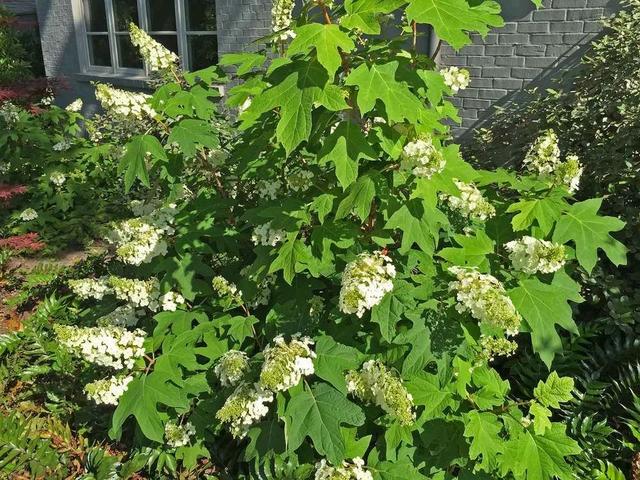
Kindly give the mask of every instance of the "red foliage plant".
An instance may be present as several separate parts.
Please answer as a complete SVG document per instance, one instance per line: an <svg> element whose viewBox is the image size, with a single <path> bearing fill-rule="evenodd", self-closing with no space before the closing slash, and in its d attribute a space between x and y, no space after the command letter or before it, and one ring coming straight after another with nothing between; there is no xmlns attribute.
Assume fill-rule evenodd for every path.
<svg viewBox="0 0 640 480"><path fill-rule="evenodd" d="M18 252L36 252L43 249L47 246L44 242L40 241L38 233L33 232L24 234L0 239L0 249L6 249Z"/></svg>
<svg viewBox="0 0 640 480"><path fill-rule="evenodd" d="M9 200L16 196L21 195L27 192L27 187L23 185L0 184L0 202L8 203Z"/></svg>
<svg viewBox="0 0 640 480"><path fill-rule="evenodd" d="M55 92L59 90L68 88L68 83L61 79L41 78L36 78L5 86L0 86L0 103L7 101L23 104L35 103L41 100L44 95L50 91Z"/></svg>

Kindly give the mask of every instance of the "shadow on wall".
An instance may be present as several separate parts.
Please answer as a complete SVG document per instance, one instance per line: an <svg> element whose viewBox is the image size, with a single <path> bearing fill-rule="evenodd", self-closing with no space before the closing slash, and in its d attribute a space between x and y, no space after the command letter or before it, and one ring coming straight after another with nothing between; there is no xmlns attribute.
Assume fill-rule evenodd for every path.
<svg viewBox="0 0 640 480"><path fill-rule="evenodd" d="M602 37L606 32L601 32L597 34L587 33L573 45L567 45L567 51L563 54L550 66L546 68L536 77L528 82L523 89L512 91L500 99L493 102L492 106L481 112L475 122L456 136L456 143L467 144L472 142L476 129L490 127L496 109L517 111L524 106L531 97L530 90L534 89L543 90L549 88L560 89L565 88L571 84L574 77L579 71L582 59L589 51L593 42ZM528 15L535 7L530 0L525 1L500 0L503 10L504 21L515 21ZM620 8L619 0L610 0L604 9L612 13Z"/></svg>
<svg viewBox="0 0 640 480"><path fill-rule="evenodd" d="M477 121L462 132L457 138L457 142L463 144L472 141L476 130L490 125L496 109L517 109L531 98L530 90L534 89L543 90L549 88L559 89L568 86L579 70L582 57L591 49L591 43L575 45L549 67L531 81L522 89L513 91L496 101L479 115ZM592 39L601 38L602 33Z"/></svg>

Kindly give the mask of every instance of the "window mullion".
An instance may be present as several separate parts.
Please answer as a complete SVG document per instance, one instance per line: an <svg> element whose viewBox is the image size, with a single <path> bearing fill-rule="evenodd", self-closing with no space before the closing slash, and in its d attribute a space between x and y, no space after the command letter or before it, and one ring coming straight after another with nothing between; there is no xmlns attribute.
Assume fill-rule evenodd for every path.
<svg viewBox="0 0 640 480"><path fill-rule="evenodd" d="M104 0L105 4L105 9L107 14L108 36L110 48L112 67L113 73L116 74L118 70L119 61L118 57L117 40L115 30L116 30L115 15L112 0Z"/></svg>
<svg viewBox="0 0 640 480"><path fill-rule="evenodd" d="M147 32L149 31L150 25L149 16L147 6L147 0L137 0L139 16L139 25L141 29ZM151 74L146 61L143 61L145 75L148 76Z"/></svg>
<svg viewBox="0 0 640 480"><path fill-rule="evenodd" d="M186 13L184 0L175 0L176 22L176 31L179 51L178 53L181 59L185 70L189 70L190 65L190 61L188 49L188 42L186 32Z"/></svg>

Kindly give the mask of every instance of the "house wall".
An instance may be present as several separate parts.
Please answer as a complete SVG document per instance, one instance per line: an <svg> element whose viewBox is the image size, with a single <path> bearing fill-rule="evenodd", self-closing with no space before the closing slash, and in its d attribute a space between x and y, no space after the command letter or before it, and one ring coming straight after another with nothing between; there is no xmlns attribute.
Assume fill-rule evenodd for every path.
<svg viewBox="0 0 640 480"><path fill-rule="evenodd" d="M543 0L544 7L537 11L530 0L502 0L505 24L502 28L494 30L484 38L473 34L473 43L456 53L448 44L441 47L439 61L440 66L460 66L470 71L472 80L469 88L459 93L453 102L461 109L462 125L453 129L457 137L465 137L472 129L480 126L489 119L494 106L518 100L518 92L527 87L547 85L550 79L559 77L565 71L576 65L593 40L602 29L601 17L610 15L620 8L620 0Z"/></svg>
<svg viewBox="0 0 640 480"><path fill-rule="evenodd" d="M441 47L438 61L441 66L463 66L470 71L472 78L471 87L460 93L453 101L461 108L462 125L453 129L460 138L472 128L481 125L491 114L491 107L513 100L524 87L543 84L550 78L559 75L561 71L575 65L601 27L600 18L618 9L621 0L544 0L544 8L536 10L530 0L501 0L506 26L493 31L484 38L472 34L473 43L456 53L448 44ZM72 0L36 0L46 72L48 76L66 78L70 89L59 94L59 103L66 104L78 96L84 98L88 114L96 107L90 80L108 81L123 88L144 88L144 81L82 74L80 70L71 4ZM271 0L217 0L218 41L220 54L253 49L252 42L270 33L271 11ZM14 4L28 1L13 0Z"/></svg>

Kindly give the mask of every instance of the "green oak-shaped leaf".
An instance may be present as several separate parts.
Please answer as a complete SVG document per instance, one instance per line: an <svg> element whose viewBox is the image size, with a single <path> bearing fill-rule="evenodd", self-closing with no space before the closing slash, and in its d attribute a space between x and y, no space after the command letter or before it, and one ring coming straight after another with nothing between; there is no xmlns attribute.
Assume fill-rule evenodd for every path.
<svg viewBox="0 0 640 480"><path fill-rule="evenodd" d="M502 425L495 414L487 412L480 412L473 410L466 414L464 436L471 439L469 453L470 459L475 460L481 457L479 464L487 471L491 471L496 464L497 456L503 452L505 441L499 436L502 429Z"/></svg>
<svg viewBox="0 0 640 480"><path fill-rule="evenodd" d="M323 336L317 340L316 344L315 375L330 383L337 389L343 393L346 393L345 371L357 368L361 363L362 354L355 348L338 343L329 336Z"/></svg>
<svg viewBox="0 0 640 480"><path fill-rule="evenodd" d="M394 61L383 64L373 64L369 66L363 63L351 72L347 78L345 84L358 87L357 104L363 114L370 111L375 107L376 101L380 100L384 103L388 119L394 122L403 122L405 119L412 123L417 123L423 114L425 107L418 97L411 92L406 83L396 80L396 73L399 67L399 61Z"/></svg>
<svg viewBox="0 0 640 480"><path fill-rule="evenodd" d="M149 135L139 135L132 138L125 147L125 152L118 166L118 173L124 172L125 189L128 193L137 177L146 187L150 186L147 168L147 160L167 160L167 156L162 145L156 137Z"/></svg>
<svg viewBox="0 0 640 480"><path fill-rule="evenodd" d="M340 50L346 53L351 52L356 46L347 33L343 32L338 25L330 24L311 23L302 26L295 29L296 36L291 43L287 51L287 56L292 56L299 53L305 53L310 50L315 48L317 55L318 62L325 68L330 77L334 76L342 61Z"/></svg>
<svg viewBox="0 0 640 480"><path fill-rule="evenodd" d="M426 92L426 96L432 106L433 107L437 107L441 102L445 94L451 94L450 87L447 86L442 75L438 71L432 70L423 70L421 69L416 72L427 88Z"/></svg>
<svg viewBox="0 0 640 480"><path fill-rule="evenodd" d="M478 267L488 267L488 262L487 255L494 253L495 242L482 230L475 231L475 236L469 235L454 235L453 238L461 247L448 247L439 251L437 255L448 261L455 265Z"/></svg>
<svg viewBox="0 0 640 480"><path fill-rule="evenodd" d="M340 18L340 25L346 28L359 30L366 34L371 34L375 35L381 33L380 21L380 17L393 11L407 2L403 0L345 0L344 5L347 13Z"/></svg>
<svg viewBox="0 0 640 480"><path fill-rule="evenodd" d="M404 459L394 462L387 461L378 463L373 467L368 468L375 473L374 478L382 480L427 480L434 477L427 477L420 473L420 472L412 462L406 459Z"/></svg>
<svg viewBox="0 0 640 480"><path fill-rule="evenodd" d="M577 442L566 435L564 425L555 423L542 436L533 434L525 430L516 437L508 441L504 453L501 457L501 467L504 475L511 470L516 480L551 480L555 478L562 480L571 480L576 479L573 470L567 462L566 457L579 454L581 450Z"/></svg>
<svg viewBox="0 0 640 480"><path fill-rule="evenodd" d="M371 209L371 204L376 192L374 179L369 175L363 175L356 182L349 187L347 195L339 204L335 215L336 219L341 219L354 212L363 222L368 218Z"/></svg>
<svg viewBox="0 0 640 480"><path fill-rule="evenodd" d="M490 0L483 0L472 2L465 0L409 0L409 5L406 10L409 20L432 25L437 36L450 44L453 48L458 49L471 42L468 32L477 32L483 35L487 34L491 27L501 27L504 23L500 15L501 8L497 2Z"/></svg>
<svg viewBox="0 0 640 480"><path fill-rule="evenodd" d="M380 303L373 307L371 313L371 321L379 325L382 338L390 343L396 335L396 326L405 311L409 310L415 306L413 286L407 282L397 279L394 283L394 289L385 295Z"/></svg>
<svg viewBox="0 0 640 480"><path fill-rule="evenodd" d="M576 247L576 256L581 266L590 273L597 262L597 255L598 249L602 249L614 265L626 265L627 248L611 236L610 232L620 231L625 226L625 222L613 217L596 215L602 203L602 198L595 198L573 204L563 215L559 220L553 235L553 240L562 243L573 241Z"/></svg>
<svg viewBox="0 0 640 480"><path fill-rule="evenodd" d="M343 121L336 128L326 139L318 157L320 165L330 162L334 162L336 176L344 190L358 178L358 162L362 159L374 160L377 156L375 151L369 144L359 125L350 121Z"/></svg>
<svg viewBox="0 0 640 480"><path fill-rule="evenodd" d="M241 128L246 129L252 126L262 114L275 109L279 109L279 117L275 136L289 154L304 141L308 140L311 133L312 123L312 113L317 103L332 111L337 111L349 108L339 87L328 83L329 79L324 67L316 62L295 61L278 66L269 78L273 86L263 92L253 100L250 106L241 116Z"/></svg>
<svg viewBox="0 0 640 480"><path fill-rule="evenodd" d="M290 238L278 249L276 259L270 264L269 273L273 273L282 270L283 272L283 277L287 283L291 285L294 276L296 272L296 267L310 259L310 254L304 243L300 240L294 237L295 238Z"/></svg>
<svg viewBox="0 0 640 480"><path fill-rule="evenodd" d="M534 431L538 435L543 435L552 425L550 420L552 413L549 409L537 402L533 402L530 406L529 413L533 418Z"/></svg>
<svg viewBox="0 0 640 480"><path fill-rule="evenodd" d="M185 119L174 125L168 138L167 143L171 144L175 142L186 155L191 157L195 156L197 150L197 146L201 146L213 149L219 147L219 139L209 122L203 120L191 119Z"/></svg>
<svg viewBox="0 0 640 480"><path fill-rule="evenodd" d="M398 229L402 231L402 242L399 251L402 254L407 253L415 243L423 252L432 255L437 244L441 228L449 223L447 217L438 209L429 205L421 199L416 198L410 200L392 215L385 225L384 229Z"/></svg>
<svg viewBox="0 0 640 480"><path fill-rule="evenodd" d="M569 301L579 303L583 301L580 295L580 286L563 272L557 272L551 285L534 278L519 281L519 286L508 292L518 312L522 315L531 334L533 347L545 364L550 367L555 354L562 351L562 342L555 328L556 324L573 333L577 333L577 328L572 317L572 311Z"/></svg>
<svg viewBox="0 0 640 480"><path fill-rule="evenodd" d="M567 402L572 399L572 392L574 388L574 380L570 377L559 377L557 372L553 371L549 376L545 382L540 381L534 390L534 396L544 407L559 408L561 403Z"/></svg>
<svg viewBox="0 0 640 480"><path fill-rule="evenodd" d="M266 56L262 54L247 52L241 53L231 53L223 55L220 60L219 65L223 66L234 65L238 65L236 74L241 76L250 72L254 69L262 66L266 60Z"/></svg>
<svg viewBox="0 0 640 480"><path fill-rule="evenodd" d="M109 433L112 438L119 439L122 427L128 416L134 416L143 434L151 440L162 443L164 435L164 426L158 408L158 404L176 408L187 408L189 403L183 390L167 380L171 376L161 371L155 371L148 375L143 375L132 380L129 384L127 389L120 399L112 418L112 426Z"/></svg>
<svg viewBox="0 0 640 480"><path fill-rule="evenodd" d="M560 195L549 195L551 196L541 198L522 200L510 205L507 210L508 213L519 212L511 220L514 231L519 231L527 229L535 222L539 225L544 235L548 235L557 221L568 206L567 202Z"/></svg>
<svg viewBox="0 0 640 480"><path fill-rule="evenodd" d="M364 424L365 417L360 407L350 401L341 393L326 383L319 383L310 388L306 387L293 395L286 408L285 414L287 418L286 428L290 451L295 451L302 443L307 436L312 440L314 447L319 454L326 457L332 464L337 465L344 459L345 451L345 445L340 426L345 423L355 427Z"/></svg>
<svg viewBox="0 0 640 480"><path fill-rule="evenodd" d="M453 407L455 403L453 396L453 392L441 386L438 376L430 373L422 372L409 378L405 384L408 390L412 394L415 405L424 406L425 409L420 418L427 419L435 418L441 416L445 409L449 407Z"/></svg>

